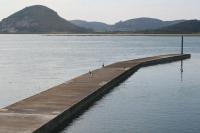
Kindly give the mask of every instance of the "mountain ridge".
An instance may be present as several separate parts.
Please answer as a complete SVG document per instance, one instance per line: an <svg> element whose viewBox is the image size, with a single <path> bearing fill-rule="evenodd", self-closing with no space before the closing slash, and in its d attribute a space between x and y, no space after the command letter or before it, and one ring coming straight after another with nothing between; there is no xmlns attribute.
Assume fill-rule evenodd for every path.
<svg viewBox="0 0 200 133"><path fill-rule="evenodd" d="M142 17L138 18L130 19L124 21L120 21L114 24L108 24L101 22L95 21L91 22L83 20L73 20L69 21L59 16L57 12L45 6L41 5L34 5L25 8L15 13L0 21L0 33L9 33L24 34L28 33L32 34L43 33L64 33L62 34L69 33L109 33L113 34L122 33L150 33L159 33L163 34L168 33L199 33L200 25L199 26L200 20L181 20L165 21L155 18Z"/></svg>
<svg viewBox="0 0 200 133"><path fill-rule="evenodd" d="M175 24L185 21L187 20L181 20L165 21L155 18L141 17L139 18L129 19L125 21L120 21L112 25L106 24L107 23L98 22L90 22L83 20L75 20L69 21L72 23L76 25L81 27L88 28L92 29L97 32L133 32L147 30L159 29L160 28ZM97 27L99 28L94 27L94 23L99 26Z"/></svg>

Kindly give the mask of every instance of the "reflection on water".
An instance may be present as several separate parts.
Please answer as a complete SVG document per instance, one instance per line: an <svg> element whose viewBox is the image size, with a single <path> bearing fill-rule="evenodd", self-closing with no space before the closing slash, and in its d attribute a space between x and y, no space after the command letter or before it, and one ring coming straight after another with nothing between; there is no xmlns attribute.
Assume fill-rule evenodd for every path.
<svg viewBox="0 0 200 133"><path fill-rule="evenodd" d="M183 81L183 71L184 73L183 64L183 60L181 60L181 66L180 70L181 74L181 81Z"/></svg>

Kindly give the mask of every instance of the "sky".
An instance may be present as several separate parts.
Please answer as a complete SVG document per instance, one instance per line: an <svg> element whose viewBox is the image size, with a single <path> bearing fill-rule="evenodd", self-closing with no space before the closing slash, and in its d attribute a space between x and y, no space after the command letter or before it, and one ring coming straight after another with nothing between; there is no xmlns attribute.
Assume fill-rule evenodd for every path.
<svg viewBox="0 0 200 133"><path fill-rule="evenodd" d="M200 0L0 0L0 20L7 17L13 13L24 8L28 6L35 5L44 5L58 12L60 16L68 20L80 19L90 21L98 21L105 22L109 24L115 23L121 20L123 21L129 19L141 17L148 17L157 18L165 20L186 19L200 19L200 14L199 16L200 10L199 6L200 4Z"/></svg>

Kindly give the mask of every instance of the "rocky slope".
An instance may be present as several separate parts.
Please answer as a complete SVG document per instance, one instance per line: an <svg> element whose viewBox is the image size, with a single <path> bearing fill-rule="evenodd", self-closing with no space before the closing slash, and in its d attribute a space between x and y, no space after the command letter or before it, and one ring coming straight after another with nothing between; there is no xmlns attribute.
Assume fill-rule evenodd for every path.
<svg viewBox="0 0 200 133"><path fill-rule="evenodd" d="M82 33L92 31L75 25L68 21L60 17L56 12L52 10L47 7L40 5L34 5L36 6L27 7L20 11L19 11L12 15L7 18L3 19L0 23L0 31L3 33Z"/></svg>

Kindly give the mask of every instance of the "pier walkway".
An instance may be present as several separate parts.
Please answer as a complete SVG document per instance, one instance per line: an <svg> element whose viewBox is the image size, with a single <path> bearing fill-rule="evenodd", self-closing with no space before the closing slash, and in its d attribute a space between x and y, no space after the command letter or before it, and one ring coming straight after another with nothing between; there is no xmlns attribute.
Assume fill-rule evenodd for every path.
<svg viewBox="0 0 200 133"><path fill-rule="evenodd" d="M171 62L185 59L190 58L190 54L182 54L184 55L176 54L172 54L168 55L163 55L133 60L119 62L103 67L82 75L64 83L48 90L18 102L2 109L0 109L0 133L55 133L59 129L62 124L67 122L94 102L114 87L121 83L139 69L139 68L163 63L167 63Z"/></svg>

